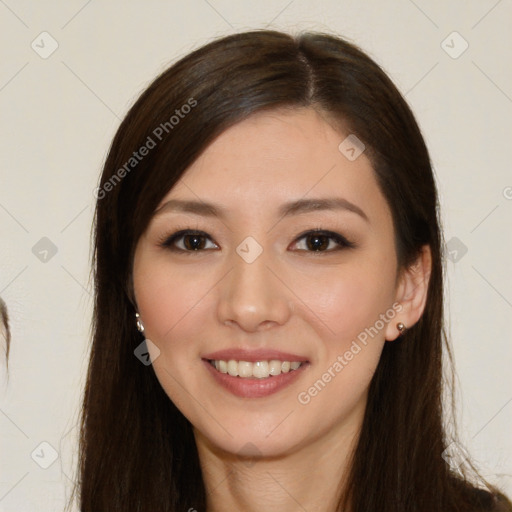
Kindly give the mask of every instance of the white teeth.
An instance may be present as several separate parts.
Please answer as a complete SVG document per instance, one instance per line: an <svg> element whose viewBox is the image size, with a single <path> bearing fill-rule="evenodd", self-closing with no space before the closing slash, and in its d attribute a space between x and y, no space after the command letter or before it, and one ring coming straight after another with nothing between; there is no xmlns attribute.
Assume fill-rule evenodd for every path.
<svg viewBox="0 0 512 512"><path fill-rule="evenodd" d="M269 377L269 363L266 361L257 361L259 362L254 362L252 366L252 372L254 377L259 378L265 378Z"/></svg>
<svg viewBox="0 0 512 512"><path fill-rule="evenodd" d="M282 362L278 360L271 360L269 363L269 374L275 376L281 374Z"/></svg>
<svg viewBox="0 0 512 512"><path fill-rule="evenodd" d="M238 364L236 361L232 360L231 360L227 362L227 373L232 376L238 376Z"/></svg>
<svg viewBox="0 0 512 512"><path fill-rule="evenodd" d="M247 378L252 376L253 374L253 363L244 361L240 361L238 364L238 375L243 378Z"/></svg>
<svg viewBox="0 0 512 512"><path fill-rule="evenodd" d="M302 364L302 362L294 361L293 362L287 361L274 360L266 361L267 360L252 362L231 360L227 361L221 360L215 360L210 362L219 372L228 374L235 377L246 378L267 378L270 376L275 376L292 371L297 370Z"/></svg>

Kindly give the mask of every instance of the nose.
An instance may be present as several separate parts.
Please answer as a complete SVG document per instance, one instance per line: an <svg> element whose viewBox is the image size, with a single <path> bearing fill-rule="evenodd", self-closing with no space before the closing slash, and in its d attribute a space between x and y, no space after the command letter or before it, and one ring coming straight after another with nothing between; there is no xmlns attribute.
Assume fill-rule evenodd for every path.
<svg viewBox="0 0 512 512"><path fill-rule="evenodd" d="M236 252L232 257L231 261L233 268L220 283L220 294L218 304L218 318L222 325L235 325L244 331L251 332L263 331L287 323L293 308L290 292L277 276L272 264L265 251L252 263L245 262Z"/></svg>

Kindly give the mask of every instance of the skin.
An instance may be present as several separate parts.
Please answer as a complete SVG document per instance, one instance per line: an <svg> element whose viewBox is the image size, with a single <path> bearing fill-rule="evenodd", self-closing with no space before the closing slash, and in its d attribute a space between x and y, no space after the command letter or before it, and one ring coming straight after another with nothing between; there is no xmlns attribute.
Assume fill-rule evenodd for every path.
<svg viewBox="0 0 512 512"><path fill-rule="evenodd" d="M391 211L377 184L370 161L365 154L350 162L337 147L346 138L315 110L310 108L258 113L222 133L190 167L161 203L159 208L170 199L187 199L219 204L229 212L224 218L185 213L166 208L158 210L136 247L133 270L135 298L146 335L161 352L152 351L154 371L166 393L193 425L208 496L208 511L333 510L349 456L360 431L369 386L385 342L398 337L397 321L411 327L423 313L431 264L430 252L426 246L415 264L398 275ZM310 364L292 385L264 398L239 398L219 386L205 368L201 355L225 348L272 348L305 356ZM390 310L396 314L361 349L306 405L298 400L299 393L307 391L349 348L358 335ZM282 217L277 209L288 201L326 197L344 198L362 209L368 220L349 210L320 210ZM174 252L158 243L173 233L186 228L207 232L202 251ZM322 239L322 249L316 252L310 238L298 236L315 227L341 234L356 246L340 248L333 239ZM251 264L243 260L235 249L250 235L264 250ZM183 237L174 246L185 249Z"/></svg>

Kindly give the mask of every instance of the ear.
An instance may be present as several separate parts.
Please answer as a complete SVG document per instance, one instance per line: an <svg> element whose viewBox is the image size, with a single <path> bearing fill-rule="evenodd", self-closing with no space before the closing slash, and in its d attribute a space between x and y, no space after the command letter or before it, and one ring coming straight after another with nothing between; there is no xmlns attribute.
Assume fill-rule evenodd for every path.
<svg viewBox="0 0 512 512"><path fill-rule="evenodd" d="M401 322L408 328L412 327L420 318L423 313L426 303L428 288L432 265L431 250L429 245L423 245L417 258L413 264L401 272L398 282L395 299L402 307L400 311L396 316L393 322L389 322L387 326L385 338L389 341L393 341L400 335L400 331L396 327L397 323Z"/></svg>

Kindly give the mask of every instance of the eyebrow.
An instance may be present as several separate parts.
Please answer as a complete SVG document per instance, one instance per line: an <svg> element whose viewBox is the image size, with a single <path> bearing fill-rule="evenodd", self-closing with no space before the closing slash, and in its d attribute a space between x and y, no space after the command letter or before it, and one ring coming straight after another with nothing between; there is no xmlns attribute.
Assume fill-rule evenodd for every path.
<svg viewBox="0 0 512 512"><path fill-rule="evenodd" d="M336 197L334 198L300 199L295 201L283 204L278 211L279 217L284 217L302 214L314 211L337 210L345 210L356 214L369 223L369 218L361 208L349 201L343 198ZM200 201L171 199L166 202L154 212L156 217L166 212L177 212L188 213L210 217L227 218L228 211L222 206Z"/></svg>

